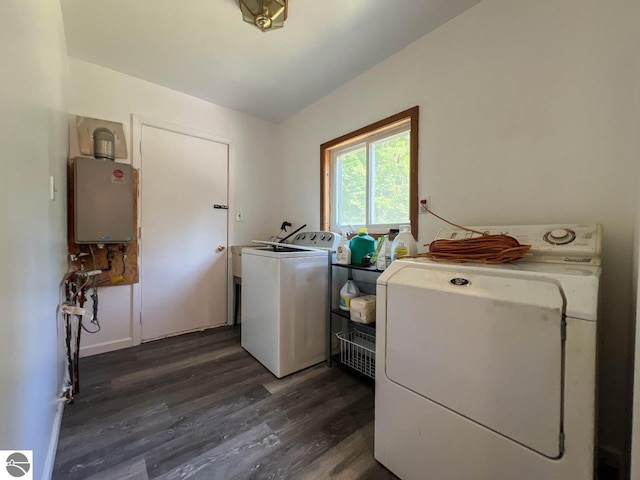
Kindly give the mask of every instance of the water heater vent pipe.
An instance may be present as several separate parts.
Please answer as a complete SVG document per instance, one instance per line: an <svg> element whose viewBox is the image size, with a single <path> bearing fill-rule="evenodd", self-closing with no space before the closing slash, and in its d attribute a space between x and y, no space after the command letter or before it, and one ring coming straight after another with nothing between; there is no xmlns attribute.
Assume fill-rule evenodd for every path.
<svg viewBox="0 0 640 480"><path fill-rule="evenodd" d="M93 133L94 147L94 157L97 159L105 159L113 161L115 160L115 140L113 132L106 128L101 127L95 129Z"/></svg>

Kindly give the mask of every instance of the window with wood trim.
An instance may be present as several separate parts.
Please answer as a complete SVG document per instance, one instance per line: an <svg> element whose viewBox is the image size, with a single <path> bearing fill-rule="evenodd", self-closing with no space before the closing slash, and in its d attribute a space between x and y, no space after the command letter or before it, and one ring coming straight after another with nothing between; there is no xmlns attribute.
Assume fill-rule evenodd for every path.
<svg viewBox="0 0 640 480"><path fill-rule="evenodd" d="M325 143L321 145L321 230L337 230L350 227L367 227L370 233L379 234L402 225L410 224L413 236L417 239L418 199L418 128L419 106L412 108Z"/></svg>

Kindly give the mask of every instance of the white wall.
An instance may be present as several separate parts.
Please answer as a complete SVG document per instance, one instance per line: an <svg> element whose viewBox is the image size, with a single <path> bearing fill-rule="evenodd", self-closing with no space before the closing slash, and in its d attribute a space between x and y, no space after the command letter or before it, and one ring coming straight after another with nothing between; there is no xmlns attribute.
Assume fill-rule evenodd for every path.
<svg viewBox="0 0 640 480"><path fill-rule="evenodd" d="M123 123L126 137L130 163L132 156L131 132L130 123L132 114L206 132L231 140L230 165L229 212L232 216L235 209L242 209L245 217L243 222L232 221L229 238L230 245L246 243L255 238L264 238L275 232L282 221L277 207L279 194L278 175L273 165L272 145L275 125L145 81L76 59L69 58L70 75L69 110L72 114L92 117ZM83 335L82 355L91 354L132 345L133 329L139 326L132 323L132 286L112 286L100 289L100 314L102 331L94 335ZM71 155L77 155L77 145L71 144Z"/></svg>
<svg viewBox="0 0 640 480"><path fill-rule="evenodd" d="M633 316L635 319L635 334L632 336L635 338L634 353L633 390L632 415L631 457L630 480L640 480L640 338L638 337L640 333L640 284L639 280L640 266L640 208L638 208L635 225L634 236L633 271L632 293L635 297L633 300ZM640 195L636 200L636 204L640 206Z"/></svg>
<svg viewBox="0 0 640 480"><path fill-rule="evenodd" d="M0 338L0 387L0 449L34 449L35 479L48 478L57 437L61 403L56 401L62 384L62 351L59 347L61 337L55 311L58 300L58 284L66 268L65 213L65 193L66 173L64 169L67 147L66 106L67 60L61 11L58 0L6 0L0 7L0 153L2 165L0 180L0 257L3 271L0 280L2 327ZM49 199L49 176L54 176L59 192L54 202Z"/></svg>
<svg viewBox="0 0 640 480"><path fill-rule="evenodd" d="M633 0L486 0L384 61L356 79L279 125L282 149L283 214L292 221L319 225L319 144L417 104L420 108L419 192L431 196L433 210L455 222L470 225L598 222L604 225L604 264L602 310L600 321L600 440L607 452L623 455L627 447L631 354L628 340L632 323L631 258L638 157L635 152L639 106L634 94L638 84L640 2ZM421 215L419 229L420 244L429 241L443 224L433 217Z"/></svg>
<svg viewBox="0 0 640 480"><path fill-rule="evenodd" d="M635 322L635 329L632 329L633 333L630 338L634 339L633 382L632 421L631 450L631 461L630 480L640 480L640 277L640 178L638 178L638 191L636 195L636 203L637 209L635 221L634 238L633 264L632 299L633 307L632 311ZM640 162L640 122L635 125L635 131L638 132L637 139L636 157ZM640 96L640 86L639 84L635 96L637 100Z"/></svg>

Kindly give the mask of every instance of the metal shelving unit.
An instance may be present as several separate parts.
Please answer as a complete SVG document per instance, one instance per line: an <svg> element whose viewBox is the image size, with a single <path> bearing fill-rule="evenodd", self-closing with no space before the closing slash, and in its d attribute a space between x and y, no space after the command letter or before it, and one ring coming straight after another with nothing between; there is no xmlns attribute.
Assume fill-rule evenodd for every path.
<svg viewBox="0 0 640 480"><path fill-rule="evenodd" d="M326 358L327 366L331 367L333 362L344 365L357 372L373 379L375 375L375 323L369 324L362 324L350 321L350 312L333 307L333 284L334 278L333 271L334 267L342 268L348 270L348 278L352 280L352 271L369 272L378 275L383 272L373 267L365 267L353 265L338 264L333 261L333 255L329 255L328 295L326 331L327 336L326 349ZM347 327L339 332L333 332L334 317L346 319ZM340 353L332 356L334 333L340 343ZM373 284L373 282L355 281L359 284Z"/></svg>

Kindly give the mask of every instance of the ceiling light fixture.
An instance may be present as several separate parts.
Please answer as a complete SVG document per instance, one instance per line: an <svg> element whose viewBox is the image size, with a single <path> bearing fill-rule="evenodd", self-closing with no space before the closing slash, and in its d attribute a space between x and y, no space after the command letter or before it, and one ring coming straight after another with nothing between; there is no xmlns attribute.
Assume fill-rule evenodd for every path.
<svg viewBox="0 0 640 480"><path fill-rule="evenodd" d="M252 24L264 32L270 30L278 29L284 27L284 22L287 18L288 0L239 0L240 7L244 21Z"/></svg>

